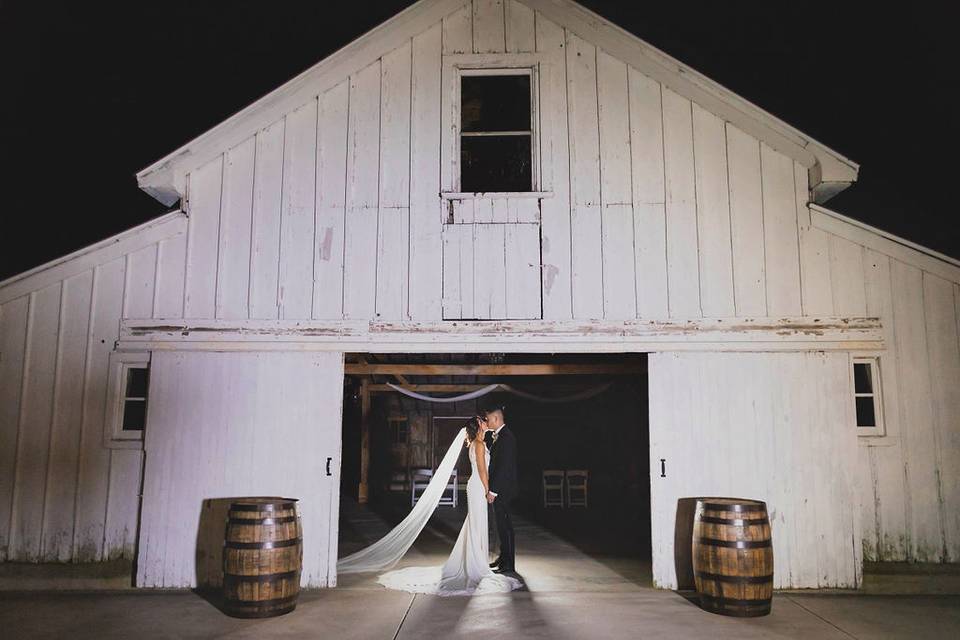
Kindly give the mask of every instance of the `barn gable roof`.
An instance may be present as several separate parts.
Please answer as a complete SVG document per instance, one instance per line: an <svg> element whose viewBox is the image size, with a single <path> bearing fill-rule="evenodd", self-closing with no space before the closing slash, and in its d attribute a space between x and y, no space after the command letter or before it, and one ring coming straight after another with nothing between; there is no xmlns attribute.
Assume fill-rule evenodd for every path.
<svg viewBox="0 0 960 640"><path fill-rule="evenodd" d="M808 168L813 200L822 203L854 182L859 169L858 165L762 109L572 0L517 0L580 37L596 45L679 94L689 99ZM414 4L196 138L139 172L137 178L140 188L164 204L174 204L183 194L186 175L191 171L363 68L467 4L469 0L421 0Z"/></svg>

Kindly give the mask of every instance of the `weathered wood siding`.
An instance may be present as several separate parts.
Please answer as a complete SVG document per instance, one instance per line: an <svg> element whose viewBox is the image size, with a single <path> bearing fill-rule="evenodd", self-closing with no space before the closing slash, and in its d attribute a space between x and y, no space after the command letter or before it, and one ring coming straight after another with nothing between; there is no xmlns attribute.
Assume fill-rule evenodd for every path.
<svg viewBox="0 0 960 640"><path fill-rule="evenodd" d="M111 449L104 446L109 356L116 346L121 316L149 317L171 298L168 293L182 292L182 269L165 261L172 255L182 261L186 222L182 214L172 214L109 240L94 248L0 287L0 560L66 562L133 558L142 454L140 449ZM177 283L167 279L179 269L181 276Z"/></svg>
<svg viewBox="0 0 960 640"><path fill-rule="evenodd" d="M304 531L303 586L322 587L335 585L336 536L339 508L339 469L342 409L343 355L339 353L255 353L229 354L206 352L176 353L157 352L151 363L151 392L145 450L144 493L137 581L138 586L192 587L218 583L226 499L254 495L271 495L298 498Z"/></svg>
<svg viewBox="0 0 960 640"><path fill-rule="evenodd" d="M674 555L677 524L678 499L699 496L736 496L766 501L770 515L775 559L775 588L857 587L860 575L859 514L849 506L856 503L856 435L852 427L852 391L846 354L809 353L779 354L660 353L649 356L651 495L654 583L663 588L678 587ZM689 539L676 541L687 546Z"/></svg>
<svg viewBox="0 0 960 640"><path fill-rule="evenodd" d="M886 436L859 438L857 466L863 527L864 557L869 560L932 562L960 562L960 324L960 268L925 255L815 208L801 224L801 250L804 255L804 305L828 314L881 317L887 349L879 355Z"/></svg>
<svg viewBox="0 0 960 640"><path fill-rule="evenodd" d="M540 201L540 233L523 234L518 263L539 265L543 318L553 320L813 315L802 305L798 213L807 203L807 171L790 159L518 1L471 2L259 132L187 175L191 222L186 250L186 285L183 312L188 317L320 319L440 320L453 309L467 317L531 317L531 289L523 285L494 290L492 301L473 285L441 281L441 274L459 272L444 264L444 247L469 231L454 229L440 241L447 208L439 193L452 187L457 164L444 123L456 117L444 110L457 86L443 75L444 62L473 54L491 56L508 65L511 53L538 62L539 100L537 119L540 185L549 195ZM496 209L497 203L480 199L475 207Z"/></svg>

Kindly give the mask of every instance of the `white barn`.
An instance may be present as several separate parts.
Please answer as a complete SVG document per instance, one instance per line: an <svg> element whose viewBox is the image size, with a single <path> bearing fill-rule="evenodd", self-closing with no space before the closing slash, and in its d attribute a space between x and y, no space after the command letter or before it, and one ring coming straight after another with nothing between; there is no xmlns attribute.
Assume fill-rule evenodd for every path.
<svg viewBox="0 0 960 640"><path fill-rule="evenodd" d="M669 464L670 474L651 473L653 572L658 587L675 587L674 528L679 497L726 493L765 499L771 508L779 588L858 587L864 560L960 561L960 262L830 211L820 204L856 181L858 165L570 0L422 0L137 175L141 188L178 211L0 283L0 560L84 562L136 556L138 586L195 587L207 556L197 552L197 524L204 499L243 494L300 496L306 532L303 585L335 586L344 353L648 353L651 470ZM502 103L498 120L475 110L492 86ZM149 366L149 411L134 383ZM854 370L872 380L868 394L854 383ZM874 425L858 427L858 401Z"/></svg>

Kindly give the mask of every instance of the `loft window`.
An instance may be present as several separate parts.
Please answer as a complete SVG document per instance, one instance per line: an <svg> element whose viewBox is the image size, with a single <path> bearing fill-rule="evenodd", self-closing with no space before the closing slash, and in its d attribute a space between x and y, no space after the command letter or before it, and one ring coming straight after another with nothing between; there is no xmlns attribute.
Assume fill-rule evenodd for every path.
<svg viewBox="0 0 960 640"><path fill-rule="evenodd" d="M108 413L104 428L105 446L112 448L141 448L146 425L149 387L149 376L150 354L141 352L113 352L110 357L110 369L107 392L108 402Z"/></svg>
<svg viewBox="0 0 960 640"><path fill-rule="evenodd" d="M392 438L392 443L395 445L406 445L408 441L408 419L404 416L397 416L388 418L388 422L390 423Z"/></svg>
<svg viewBox="0 0 960 640"><path fill-rule="evenodd" d="M879 372L879 359L874 357L868 358L854 358L852 367L856 423L858 435L884 435L883 427Z"/></svg>
<svg viewBox="0 0 960 640"><path fill-rule="evenodd" d="M460 189L464 192L527 192L533 190L533 105L530 69L462 72L460 91Z"/></svg>

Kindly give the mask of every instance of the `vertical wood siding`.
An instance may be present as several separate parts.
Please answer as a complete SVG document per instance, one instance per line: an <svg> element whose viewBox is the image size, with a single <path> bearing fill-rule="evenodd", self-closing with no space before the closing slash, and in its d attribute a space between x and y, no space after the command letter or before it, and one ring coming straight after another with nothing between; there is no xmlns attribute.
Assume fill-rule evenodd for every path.
<svg viewBox="0 0 960 640"><path fill-rule="evenodd" d="M204 500L253 495L273 495L299 498L304 534L302 585L320 587L335 585L336 532L338 507L343 357L338 353L272 353L232 354L202 352L180 353L156 353L151 364L151 398L146 446L147 458L144 474L144 502L137 581L138 586L190 587L217 584L220 566L215 555L223 539L223 513L212 513ZM230 402L221 402L225 388L230 391ZM198 554L198 546L214 555ZM333 459L327 476L327 458Z"/></svg>
<svg viewBox="0 0 960 640"><path fill-rule="evenodd" d="M960 561L960 407L956 398L960 287L897 255L887 255L811 225L806 168L519 2L478 0L463 7L222 154L188 175L188 231L0 305L0 559L95 560L132 553L141 452L103 448L107 369L120 318L375 319L437 321L443 317L443 243L457 240L442 233L446 209L438 193L451 185L454 158L444 158L444 56L488 52L539 55L539 146L541 187L540 236L503 238L514 248L494 270L506 280L502 290L480 281L479 297L488 312L535 315L528 280L509 277L517 269L539 270L544 320L853 315L880 316L888 348L880 355L886 437L860 439L856 471L865 555L871 559ZM471 278L458 295L474 304L478 291ZM499 216L493 202L482 202L472 215ZM803 461L783 450L789 466ZM799 581L813 581L802 566ZM821 452L821 441L802 444Z"/></svg>
<svg viewBox="0 0 960 640"><path fill-rule="evenodd" d="M850 427L852 408L847 356L843 354L691 354L653 354L649 359L650 401L651 469L661 469L660 458L665 459L666 477L651 473L654 580L660 587L675 588L674 539L678 499L693 496L727 495L764 500L769 510L776 563L774 583L779 588L855 587L859 582L859 514L849 506L856 501L855 467L856 435Z"/></svg>

